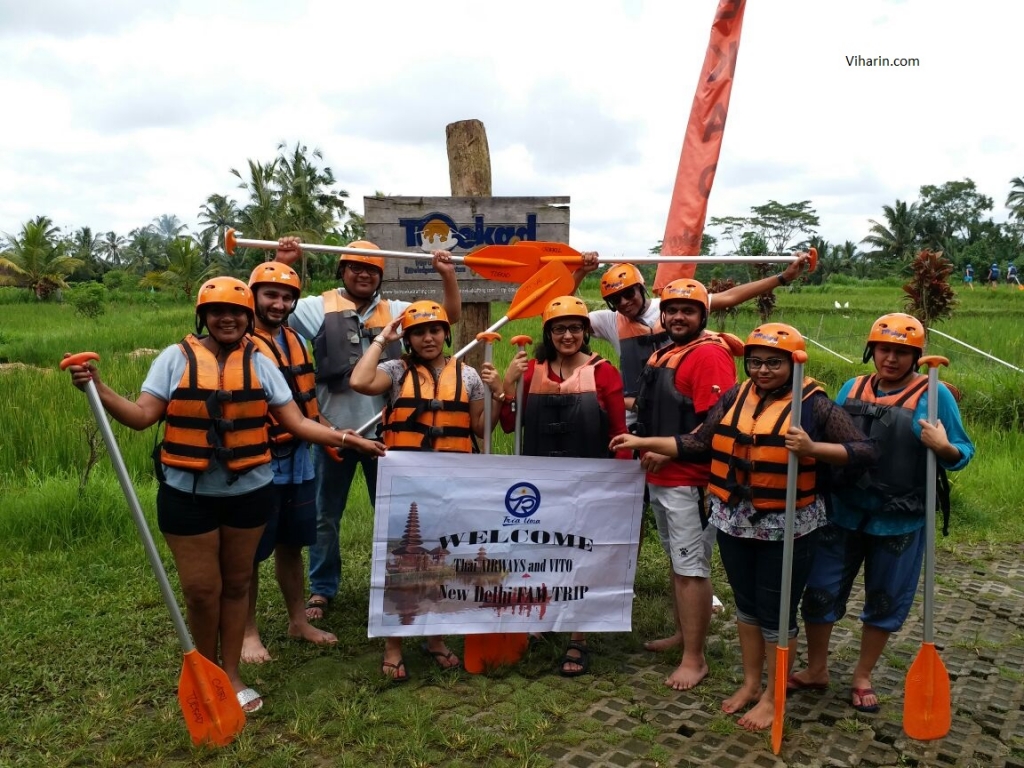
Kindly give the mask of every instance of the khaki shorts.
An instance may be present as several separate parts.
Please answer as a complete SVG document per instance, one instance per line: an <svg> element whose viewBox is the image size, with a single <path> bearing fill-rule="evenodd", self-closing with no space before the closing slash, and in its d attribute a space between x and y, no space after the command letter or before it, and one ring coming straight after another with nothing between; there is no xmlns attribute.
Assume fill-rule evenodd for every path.
<svg viewBox="0 0 1024 768"><path fill-rule="evenodd" d="M666 487L649 485L650 501L662 545L670 560L673 573L681 576L709 578L711 571L710 563L717 530L707 522L703 488L690 486Z"/></svg>

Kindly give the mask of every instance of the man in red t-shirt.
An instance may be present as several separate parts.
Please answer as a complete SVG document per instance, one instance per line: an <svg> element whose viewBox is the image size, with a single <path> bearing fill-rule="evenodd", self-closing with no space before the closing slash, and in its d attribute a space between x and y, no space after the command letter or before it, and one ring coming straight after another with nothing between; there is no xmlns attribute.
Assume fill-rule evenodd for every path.
<svg viewBox="0 0 1024 768"><path fill-rule="evenodd" d="M682 662L664 683L675 690L686 690L698 684L709 673L703 650L712 612L712 588L710 580L710 563L716 530L708 524L703 494L709 478L710 456L695 456L685 459L674 459L649 451L640 457L647 474L651 505L663 547L669 557L677 632L673 637L645 645L652 650L662 650L682 643ZM643 371L637 402L637 434L644 436L663 436L687 433L699 425L721 394L737 383L732 351L722 337L706 332L709 304L707 289L696 280L682 278L667 285L660 295L660 321L673 343L651 355Z"/></svg>

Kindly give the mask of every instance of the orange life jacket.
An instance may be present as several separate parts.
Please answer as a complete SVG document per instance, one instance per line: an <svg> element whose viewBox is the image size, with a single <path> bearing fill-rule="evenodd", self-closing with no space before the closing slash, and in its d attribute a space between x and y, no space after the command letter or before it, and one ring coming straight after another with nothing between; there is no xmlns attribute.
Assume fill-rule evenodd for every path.
<svg viewBox="0 0 1024 768"><path fill-rule="evenodd" d="M740 387L735 401L723 417L712 438L709 491L726 503L732 505L748 499L758 511L785 510L785 503L789 452L785 446L785 437L790 425L792 398L791 392L769 402L758 412L762 399L752 381L747 379ZM816 495L816 461L803 456L798 462L797 494L796 507L803 507L813 502ZM813 379L805 378L803 393L805 403L813 394L824 392Z"/></svg>
<svg viewBox="0 0 1024 768"><path fill-rule="evenodd" d="M276 362L292 392L294 400L307 418L319 421L318 402L316 398L314 370L306 345L298 333L284 325L283 330L287 349L283 350L279 347L276 336L268 332L257 329L251 336L259 351ZM270 442L275 445L285 445L294 441L293 436L283 428L271 414L270 418L269 436Z"/></svg>
<svg viewBox="0 0 1024 768"><path fill-rule="evenodd" d="M257 347L247 337L230 352L221 370L215 355L203 345L198 337L191 334L178 344L186 358L185 370L166 408L166 426L160 451L160 461L169 466L198 473L207 471L213 458L238 475L271 460L268 439L268 403L252 359Z"/></svg>
<svg viewBox="0 0 1024 768"><path fill-rule="evenodd" d="M468 393L462 381L462 362L453 358L448 360L435 381L433 371L426 366L413 364L405 360L406 370L400 381L401 390L398 398L385 407L383 417L383 440L388 449L396 449L471 453L473 449Z"/></svg>
<svg viewBox="0 0 1024 768"><path fill-rule="evenodd" d="M373 339L392 320L389 301L380 299L365 323L361 322L355 304L335 289L322 293L325 314L323 324L312 341L314 356L316 360L316 381L327 386L330 392L348 391L351 372L363 353L363 339ZM401 354L401 344L397 341L386 344L379 360L397 359Z"/></svg>
<svg viewBox="0 0 1024 768"><path fill-rule="evenodd" d="M601 407L597 394L595 375L597 365L608 364L600 355L592 354L585 364L577 368L569 378L559 383L549 378L549 362L538 362L534 368L524 415L523 455L531 456L562 456L588 458L608 458L609 426L608 415Z"/></svg>

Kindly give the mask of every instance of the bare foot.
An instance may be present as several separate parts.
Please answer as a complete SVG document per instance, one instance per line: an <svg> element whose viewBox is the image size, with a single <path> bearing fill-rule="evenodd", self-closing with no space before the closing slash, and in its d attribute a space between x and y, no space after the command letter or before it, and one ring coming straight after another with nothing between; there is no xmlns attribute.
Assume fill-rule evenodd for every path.
<svg viewBox="0 0 1024 768"><path fill-rule="evenodd" d="M247 633L244 638L240 658L242 662L253 664L260 664L272 661L272 658L268 651L263 644L258 633Z"/></svg>
<svg viewBox="0 0 1024 768"><path fill-rule="evenodd" d="M319 645L332 645L337 643L337 638L334 634L319 629L306 622L299 623L290 623L288 630L289 637L304 640Z"/></svg>
<svg viewBox="0 0 1024 768"><path fill-rule="evenodd" d="M663 682L666 686L678 691L688 690L699 684L707 675L709 671L707 664L702 662L699 668L695 667L684 662Z"/></svg>
<svg viewBox="0 0 1024 768"><path fill-rule="evenodd" d="M722 711L728 714L733 714L738 712L761 697L763 691L760 686L752 688L746 686L742 686L729 697L723 701L721 707Z"/></svg>
<svg viewBox="0 0 1024 768"><path fill-rule="evenodd" d="M682 634L677 632L670 637L644 642L643 647L647 650L653 652L660 652L675 648L681 645L682 639Z"/></svg>
<svg viewBox="0 0 1024 768"><path fill-rule="evenodd" d="M754 707L738 720L738 725L749 731L760 731L771 727L774 719L775 711L774 702L771 697L763 695Z"/></svg>

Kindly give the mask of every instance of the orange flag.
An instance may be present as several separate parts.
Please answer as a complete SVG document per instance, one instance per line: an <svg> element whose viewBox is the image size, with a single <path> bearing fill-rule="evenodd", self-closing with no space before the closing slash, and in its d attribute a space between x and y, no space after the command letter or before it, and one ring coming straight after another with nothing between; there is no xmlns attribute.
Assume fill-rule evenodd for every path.
<svg viewBox="0 0 1024 768"><path fill-rule="evenodd" d="M686 130L662 246L662 255L694 256L699 255L709 196L717 167L726 120L739 46L745 0L720 0ZM658 292L672 280L693 276L696 264L661 264L657 269L654 292Z"/></svg>

